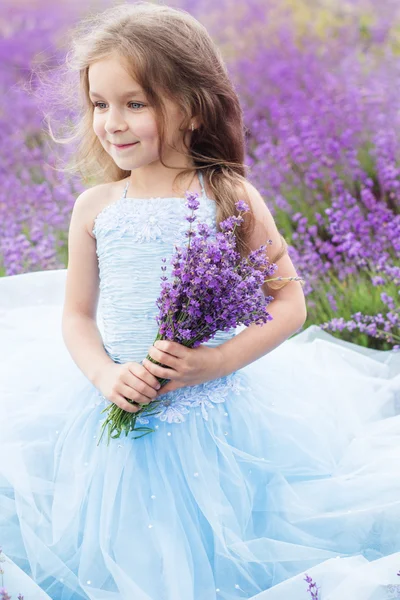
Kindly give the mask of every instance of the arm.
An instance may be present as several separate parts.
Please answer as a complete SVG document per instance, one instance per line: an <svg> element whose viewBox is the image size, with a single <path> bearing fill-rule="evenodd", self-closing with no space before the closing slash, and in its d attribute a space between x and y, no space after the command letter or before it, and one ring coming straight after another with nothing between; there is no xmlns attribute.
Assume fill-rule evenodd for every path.
<svg viewBox="0 0 400 600"><path fill-rule="evenodd" d="M291 302L287 302L283 300L275 300L268 306L268 311L274 319L261 326L253 324L249 326L230 340L216 347L220 354L220 361L221 377L229 374L234 371L242 368L271 351L300 329L305 320L301 316L301 307L297 307ZM290 282L290 284L298 284L298 282Z"/></svg>
<svg viewBox="0 0 400 600"><path fill-rule="evenodd" d="M301 282L297 281L290 281L282 288L278 290L268 287L268 283L262 286L263 295L271 295L275 298L266 309L274 319L263 325L252 324L233 338L218 346L221 372L221 376L226 375L251 363L274 349L302 327L307 317L306 305ZM281 245L280 234L269 210L260 194L250 183L246 181L246 191L254 213L256 224L249 243L252 250L266 243L267 238L272 240L272 245L267 247L269 257L275 257ZM276 261L278 269L272 277L299 277L290 258L287 253Z"/></svg>
<svg viewBox="0 0 400 600"><path fill-rule="evenodd" d="M91 233L95 205L98 201L98 185L83 192L76 200L71 217L68 242L68 266L62 320L62 333L65 344L74 361L87 378L95 385L99 374L104 366L113 363L112 359L106 353L96 321L96 314L99 291L99 278L95 239Z"/></svg>

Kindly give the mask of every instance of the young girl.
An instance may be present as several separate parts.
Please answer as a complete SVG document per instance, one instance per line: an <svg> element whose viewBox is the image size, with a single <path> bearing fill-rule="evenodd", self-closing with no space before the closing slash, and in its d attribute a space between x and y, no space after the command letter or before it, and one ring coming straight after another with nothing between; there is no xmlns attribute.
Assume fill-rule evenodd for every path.
<svg viewBox="0 0 400 600"><path fill-rule="evenodd" d="M275 297L268 310L274 319L264 326L255 325L224 333L192 350L170 340L154 344L162 259L171 257L175 246L186 243L186 191L199 193L198 219L217 231L220 220L235 213L235 202L243 197L252 209L236 236L242 255L272 239L268 253L283 278L297 275L273 219L260 194L245 178L242 111L220 54L202 25L186 12L148 3L119 5L83 21L75 30L67 67L78 70L80 87L72 95L83 100L83 113L76 130L81 136L75 163L85 178L97 182L77 198L70 223L68 271L34 273L0 279L2 355L0 385L0 542L7 557L4 584L12 567L29 574L38 594L26 596L64 600L282 600L307 598L306 572L333 598L368 598L382 584L394 583L400 564L400 484L396 469L400 458L399 355L370 350L340 341L314 326L294 336L306 321L306 306L300 281L289 281L279 287L264 284L263 292ZM97 444L105 408L113 403L132 414L157 398L159 413L140 422L150 424L154 432L138 439L126 436ZM25 590L16 576L9 582L15 594ZM165 368L143 359L148 353ZM160 390L157 377L171 380Z"/></svg>

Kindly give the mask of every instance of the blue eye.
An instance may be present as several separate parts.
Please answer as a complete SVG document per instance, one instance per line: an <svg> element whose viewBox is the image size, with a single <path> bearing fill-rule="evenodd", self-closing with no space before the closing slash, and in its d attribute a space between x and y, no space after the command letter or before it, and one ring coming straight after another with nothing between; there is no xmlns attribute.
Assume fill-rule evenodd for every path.
<svg viewBox="0 0 400 600"><path fill-rule="evenodd" d="M137 102L131 102L128 104L134 104L139 105L140 108L145 106L144 104ZM98 104L107 104L103 102L96 102L92 105L96 108L99 108Z"/></svg>

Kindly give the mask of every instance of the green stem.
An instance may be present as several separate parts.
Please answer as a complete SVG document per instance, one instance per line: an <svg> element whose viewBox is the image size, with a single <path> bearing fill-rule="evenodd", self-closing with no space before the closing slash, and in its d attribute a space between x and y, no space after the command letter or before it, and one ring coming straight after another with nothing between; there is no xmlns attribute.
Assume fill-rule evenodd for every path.
<svg viewBox="0 0 400 600"><path fill-rule="evenodd" d="M391 332L387 332L383 330L378 329L376 330L378 333L382 333L386 339L389 336L396 340L400 341L400 336L397 335ZM367 333L366 331L365 333Z"/></svg>

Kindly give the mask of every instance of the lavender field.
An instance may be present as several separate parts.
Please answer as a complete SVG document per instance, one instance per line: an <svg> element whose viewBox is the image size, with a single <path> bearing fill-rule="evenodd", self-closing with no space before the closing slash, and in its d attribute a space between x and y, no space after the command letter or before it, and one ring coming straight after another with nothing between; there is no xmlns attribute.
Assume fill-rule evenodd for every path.
<svg viewBox="0 0 400 600"><path fill-rule="evenodd" d="M308 315L304 328L314 323L345 340L376 349L400 349L400 10L389 0L373 5L365 0L326 2L251 0L239 6L231 1L187 0L168 4L186 9L204 23L221 48L244 109L247 140L247 162L251 182L260 190L289 246L289 252L300 276L306 280ZM0 17L0 84L2 92L0 142L0 276L7 276L32 271L66 268L67 260L67 231L74 200L86 185L63 170L74 147L53 143L46 128L47 105L57 106L57 120L73 119L79 107L64 106L62 97L48 99L37 73L64 60L66 31L85 11L110 5L105 2L53 5L46 2L5 4Z"/></svg>

